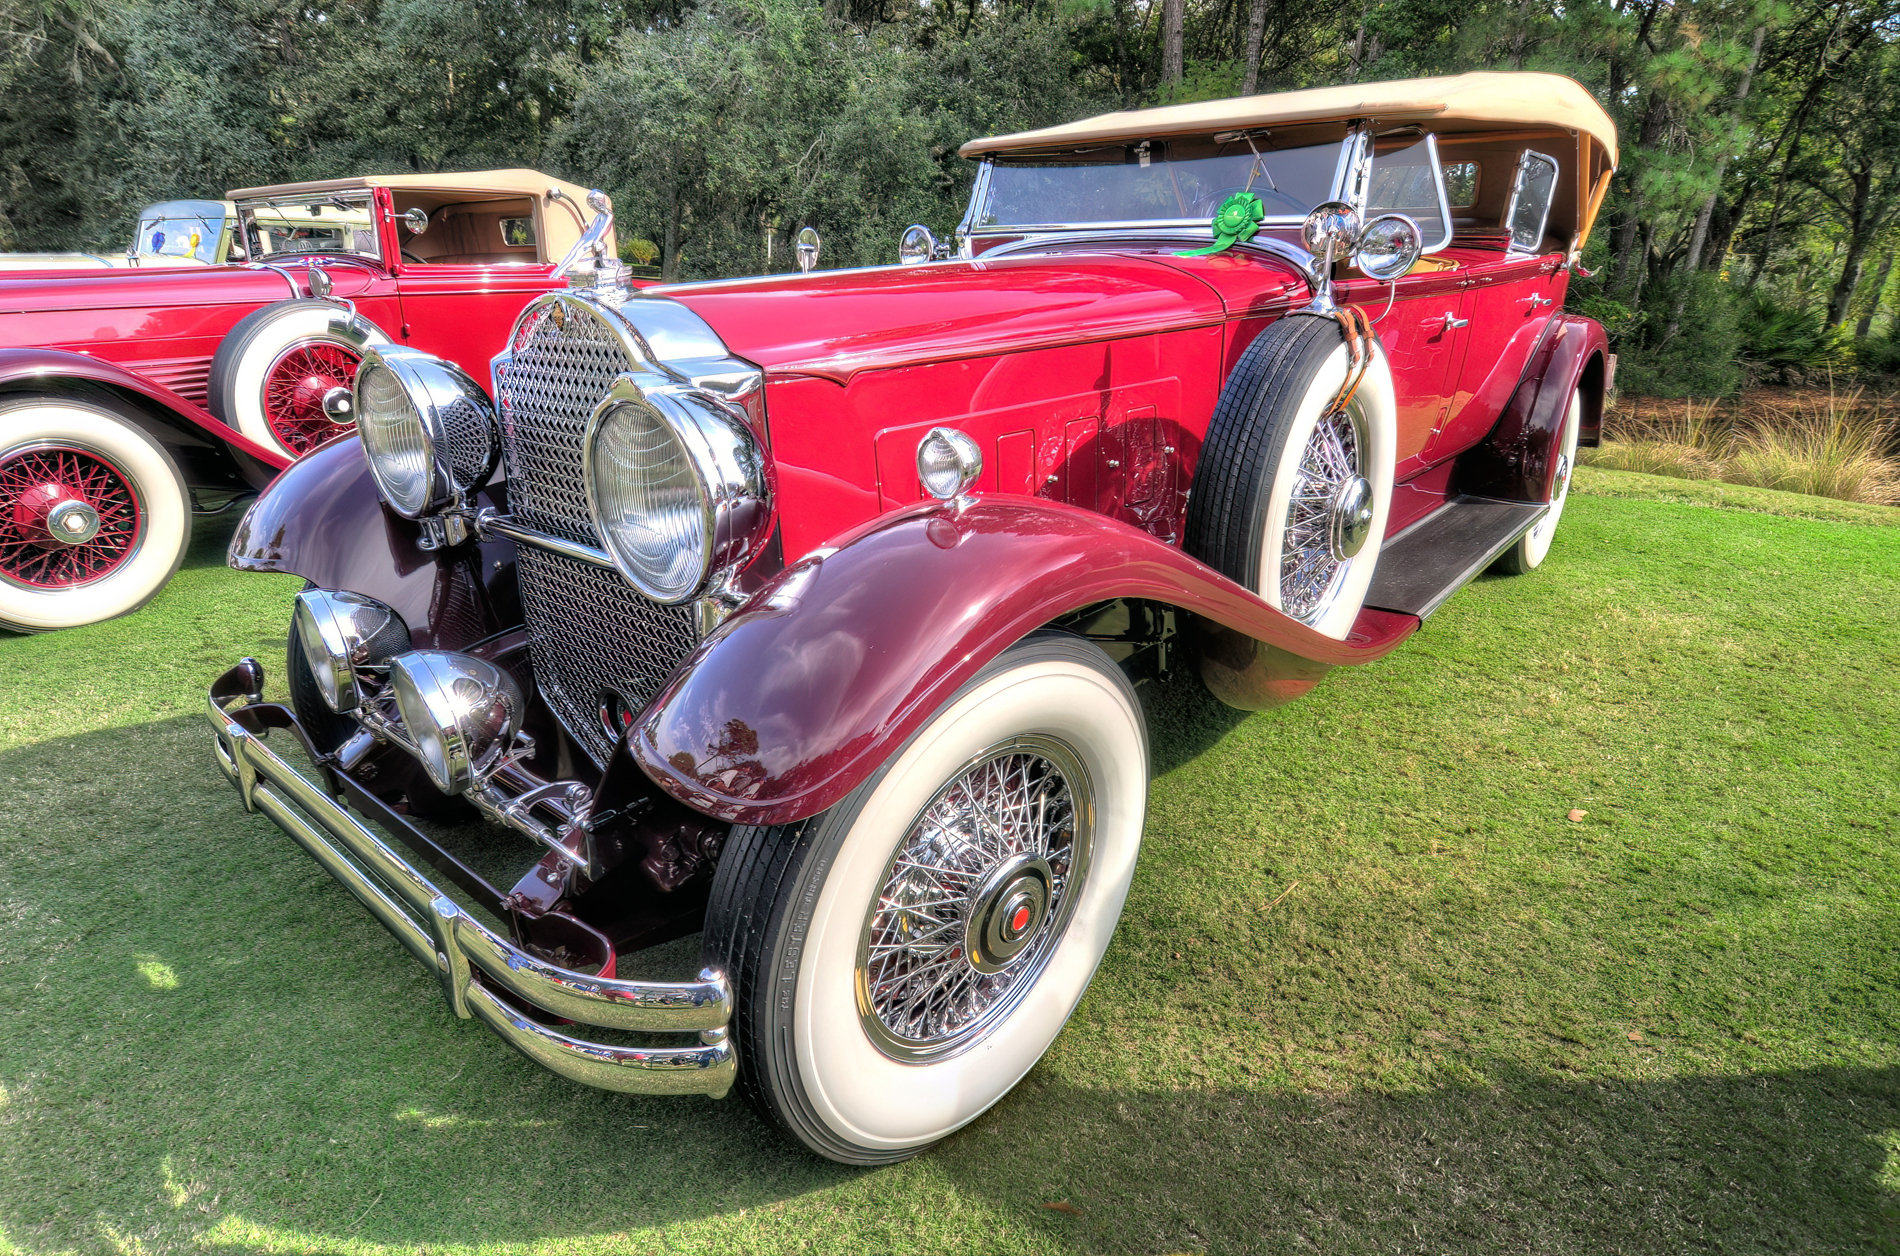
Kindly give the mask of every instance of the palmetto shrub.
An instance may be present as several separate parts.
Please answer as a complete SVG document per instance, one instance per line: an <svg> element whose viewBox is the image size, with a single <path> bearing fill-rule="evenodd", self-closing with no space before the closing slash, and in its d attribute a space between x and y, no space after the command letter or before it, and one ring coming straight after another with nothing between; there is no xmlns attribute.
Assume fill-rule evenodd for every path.
<svg viewBox="0 0 1900 1256"><path fill-rule="evenodd" d="M1822 309L1783 305L1764 293L1755 293L1744 302L1736 325L1740 338L1739 360L1753 379L1789 383L1845 365L1849 356L1841 330L1828 327Z"/></svg>

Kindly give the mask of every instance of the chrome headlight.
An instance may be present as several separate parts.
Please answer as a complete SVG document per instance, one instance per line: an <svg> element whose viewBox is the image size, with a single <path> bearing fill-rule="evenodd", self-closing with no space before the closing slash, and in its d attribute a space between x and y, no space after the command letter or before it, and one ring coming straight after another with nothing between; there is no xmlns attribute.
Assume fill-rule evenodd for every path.
<svg viewBox="0 0 1900 1256"><path fill-rule="evenodd" d="M512 745L525 709L521 690L508 672L472 655L440 651L411 651L389 660L391 682L400 718L432 782L445 793L458 794L488 772Z"/></svg>
<svg viewBox="0 0 1900 1256"><path fill-rule="evenodd" d="M648 598L666 604L682 603L699 593L713 572L730 568L745 559L765 530L769 514L762 457L748 430L717 401L703 394L663 388L647 394L631 379L623 378L594 412L582 445L590 515L602 542L623 576Z"/></svg>
<svg viewBox="0 0 1900 1256"><path fill-rule="evenodd" d="M386 501L403 516L414 519L460 502L492 475L499 452L498 431L489 401L478 385L456 365L406 346L367 347L355 379L354 399L358 425L373 475Z"/></svg>
<svg viewBox="0 0 1900 1256"><path fill-rule="evenodd" d="M347 713L356 710L364 701L359 675L361 668L384 665L392 656L410 650L411 640L406 625L392 609L373 599L349 592L308 590L296 596L293 617L300 646L323 700L334 712Z"/></svg>

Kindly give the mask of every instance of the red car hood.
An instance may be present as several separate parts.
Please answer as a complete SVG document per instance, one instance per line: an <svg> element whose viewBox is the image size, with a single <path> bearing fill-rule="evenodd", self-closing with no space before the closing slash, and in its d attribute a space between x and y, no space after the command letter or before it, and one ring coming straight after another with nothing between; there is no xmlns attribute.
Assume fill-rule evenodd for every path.
<svg viewBox="0 0 1900 1256"><path fill-rule="evenodd" d="M40 313L68 310L216 305L234 303L261 304L303 295L305 265L281 262L300 285L294 295L284 275L272 270L235 265L168 268L122 268L80 271L0 271L0 313ZM371 275L361 265L319 258L333 279L338 297L352 296L368 285Z"/></svg>
<svg viewBox="0 0 1900 1256"><path fill-rule="evenodd" d="M1067 253L740 280L653 289L693 309L721 336L730 350L771 372L816 375L843 380L859 371L1046 347L1218 323L1228 315L1227 305L1213 285L1155 256Z"/></svg>

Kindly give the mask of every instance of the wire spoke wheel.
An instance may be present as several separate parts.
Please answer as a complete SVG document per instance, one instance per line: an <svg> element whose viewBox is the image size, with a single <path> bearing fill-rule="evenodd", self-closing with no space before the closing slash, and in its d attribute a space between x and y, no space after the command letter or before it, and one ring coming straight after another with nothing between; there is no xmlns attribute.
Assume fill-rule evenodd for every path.
<svg viewBox="0 0 1900 1256"><path fill-rule="evenodd" d="M1088 867L1094 804L1087 773L1072 750L1050 737L1018 737L993 747L956 774L928 803L899 843L865 922L857 966L858 1008L867 1033L884 1054L903 1060L931 1059L962 1050L1009 1013L1033 985L1066 927Z"/></svg>
<svg viewBox="0 0 1900 1256"><path fill-rule="evenodd" d="M296 343L284 350L266 370L262 401L266 423L279 442L295 456L301 456L354 430L353 411L345 408L340 417L329 407L339 395L348 397L360 359L355 352L339 344L319 340Z"/></svg>
<svg viewBox="0 0 1900 1256"><path fill-rule="evenodd" d="M1288 504L1280 567L1281 606L1288 615L1310 623L1326 611L1356 555L1340 553L1339 526L1342 499L1365 475L1359 419L1349 410L1332 410L1316 422L1301 454Z"/></svg>
<svg viewBox="0 0 1900 1256"><path fill-rule="evenodd" d="M0 453L0 578L30 589L51 591L77 588L102 580L122 567L138 548L144 530L143 507L129 477L96 452L52 444L39 444Z"/></svg>

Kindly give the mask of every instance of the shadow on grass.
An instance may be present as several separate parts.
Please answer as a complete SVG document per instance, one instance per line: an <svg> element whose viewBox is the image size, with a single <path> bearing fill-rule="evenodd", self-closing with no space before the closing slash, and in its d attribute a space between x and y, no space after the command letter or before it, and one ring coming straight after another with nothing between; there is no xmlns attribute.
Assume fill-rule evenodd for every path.
<svg viewBox="0 0 1900 1256"><path fill-rule="evenodd" d="M653 1228L713 1248L899 1250L926 1238L933 1250L1684 1252L1891 1251L1900 1232L1900 1069L1811 1066L1750 1075L1591 1080L1485 1059L1491 1087L1321 1096L1274 1086L1160 1092L1064 1079L1077 1055L1038 1070L995 1111L919 1163L868 1173L819 1162L778 1139L738 1101L620 1097L570 1084L515 1056L487 1032L448 1015L434 979L263 817L247 815L209 761L209 728L188 717L50 742L0 755L0 1007L0 1235L23 1251L95 1250L110 1236L143 1236L150 1248L334 1252L357 1242L403 1249L597 1239ZM1190 737L1221 722L1182 697ZM691 940L658 960L690 963Z"/></svg>

